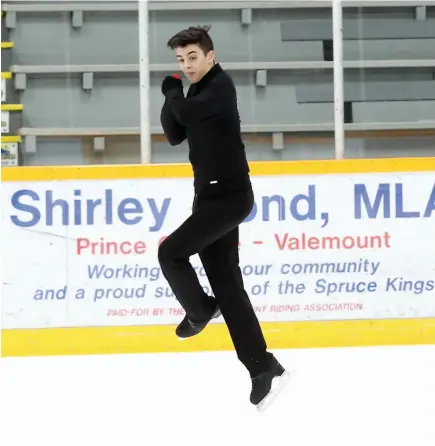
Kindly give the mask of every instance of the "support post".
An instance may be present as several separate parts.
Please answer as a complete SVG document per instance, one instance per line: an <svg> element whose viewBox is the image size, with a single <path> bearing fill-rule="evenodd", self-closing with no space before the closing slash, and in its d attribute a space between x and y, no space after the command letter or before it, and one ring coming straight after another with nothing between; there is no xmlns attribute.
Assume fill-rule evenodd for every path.
<svg viewBox="0 0 435 446"><path fill-rule="evenodd" d="M150 108L150 80L149 57L149 29L148 0L138 0L138 20L139 56L140 94L140 131L141 161L142 164L151 164Z"/></svg>
<svg viewBox="0 0 435 446"><path fill-rule="evenodd" d="M333 57L334 79L334 111L335 133L335 159L344 159L345 144L344 129L344 89L343 66L343 19L342 0L333 0Z"/></svg>

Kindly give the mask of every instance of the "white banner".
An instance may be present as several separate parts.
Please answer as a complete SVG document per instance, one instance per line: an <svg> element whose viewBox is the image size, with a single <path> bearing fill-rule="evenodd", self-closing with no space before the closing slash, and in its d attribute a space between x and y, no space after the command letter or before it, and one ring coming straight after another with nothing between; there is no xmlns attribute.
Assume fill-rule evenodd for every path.
<svg viewBox="0 0 435 446"><path fill-rule="evenodd" d="M252 177L257 205L241 227L240 258L246 287L261 321L288 321L435 317L435 173L422 173ZM190 212L192 197L191 179L144 179L140 180L107 180L3 183L3 221L2 236L3 328L22 328L162 324L179 323L183 314L159 268L157 254L159 242L179 225ZM212 293L196 255L191 259L207 292Z"/></svg>
<svg viewBox="0 0 435 446"><path fill-rule="evenodd" d="M4 133L9 133L10 121L9 111L1 111L1 132Z"/></svg>
<svg viewBox="0 0 435 446"><path fill-rule="evenodd" d="M2 143L1 146L1 165L4 166L17 166L18 164L18 143Z"/></svg>
<svg viewBox="0 0 435 446"><path fill-rule="evenodd" d="M2 78L1 79L1 102L5 102L7 100L6 83L6 79Z"/></svg>

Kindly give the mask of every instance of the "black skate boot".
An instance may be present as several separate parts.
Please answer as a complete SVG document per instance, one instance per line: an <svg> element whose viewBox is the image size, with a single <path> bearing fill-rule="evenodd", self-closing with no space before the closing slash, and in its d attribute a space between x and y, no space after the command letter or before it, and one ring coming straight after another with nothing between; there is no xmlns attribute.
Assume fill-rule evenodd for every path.
<svg viewBox="0 0 435 446"><path fill-rule="evenodd" d="M202 321L191 321L186 315L179 325L177 326L176 330L176 334L178 337L183 339L194 336L200 333L207 325L212 319L217 318L222 314L218 306L216 304L216 308L209 319Z"/></svg>
<svg viewBox="0 0 435 446"><path fill-rule="evenodd" d="M270 405L287 383L290 375L274 357L273 361L268 370L252 378L252 389L250 397L250 402L257 406L258 411L264 412Z"/></svg>

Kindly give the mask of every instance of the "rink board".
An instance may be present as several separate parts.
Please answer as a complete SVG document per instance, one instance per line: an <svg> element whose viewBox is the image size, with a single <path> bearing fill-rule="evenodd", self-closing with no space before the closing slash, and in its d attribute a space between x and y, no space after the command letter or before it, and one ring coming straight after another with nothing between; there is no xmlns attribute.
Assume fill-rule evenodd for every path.
<svg viewBox="0 0 435 446"><path fill-rule="evenodd" d="M2 357L21 356L44 356L69 355L180 352L217 351L234 350L226 327L221 324L210 324L203 332L193 338L184 341L176 339L174 326L93 327L16 330L2 330ZM326 321L285 323L281 322L263 323L262 327L270 349L312 348L411 345L435 344L435 318L423 319L349 321Z"/></svg>
<svg viewBox="0 0 435 446"><path fill-rule="evenodd" d="M29 303L15 290L13 293L3 293L2 334L2 356L28 356L125 353L211 351L233 349L226 326L220 322L211 324L200 335L185 341L178 340L174 333L176 321L182 318L174 315L170 320L161 319L156 325L149 320L145 323L123 322L123 324L105 323L101 314L93 319L93 308L87 307L92 314L87 316L86 311L71 310L67 304L63 315L51 307L64 304L44 302L50 310L45 314L35 303ZM319 316L320 320L303 320L303 313L259 315L270 349L286 348L435 344L435 291L428 287L426 293L409 294L409 312L406 311L406 301L400 293L402 300L395 308L392 298L379 292L370 294L370 299L385 300L384 311L376 307L347 318L343 311L336 320L333 313ZM417 158L413 159L394 159L282 162L266 162L250 163L253 180L264 177L266 182L273 183L274 177L302 184L305 176L327 179L334 189L334 182L347 175L364 176L389 174L385 181L394 186L395 181L401 182L401 174L415 174L402 184L415 183L421 172L423 187L435 182L435 158ZM22 184L22 188L37 189L37 184L52 184L51 188L68 187L75 182L99 182L110 181L117 187L115 180L180 179L191 179L191 168L187 165L167 165L129 166L79 166L2 168L2 181L7 187ZM433 242L430 230L435 221L435 213L424 219L401 221L397 223L415 232L425 234L427 241L420 260L422 268L433 258L428 253ZM18 264L20 240L7 227L5 232L16 245L16 250L9 240L9 248L3 251L3 259L10 263L9 270ZM426 286L430 285L435 266L427 265ZM412 271L421 267L416 256L410 260ZM26 282L26 272L20 269L17 281ZM56 276L57 261L54 254L51 276ZM335 198L346 205L346 191L339 195ZM24 237L32 230L20 228L20 237ZM319 197L328 187L319 182ZM417 184L416 189L422 196L427 190ZM383 177L376 177L372 183L380 184ZM70 318L69 311L76 312L77 319ZM23 241L30 257L32 248ZM30 273L28 277L40 277L40 273ZM35 263L28 260L29 268L34 268ZM178 193L184 197L185 193L181 187ZM385 257L385 264L395 257ZM419 200L415 190L410 194ZM413 211L401 209L402 214ZM255 257L253 249L248 257ZM6 219L7 211L3 216L3 224ZM2 272L2 283L6 277ZM67 263L72 268L75 263Z"/></svg>

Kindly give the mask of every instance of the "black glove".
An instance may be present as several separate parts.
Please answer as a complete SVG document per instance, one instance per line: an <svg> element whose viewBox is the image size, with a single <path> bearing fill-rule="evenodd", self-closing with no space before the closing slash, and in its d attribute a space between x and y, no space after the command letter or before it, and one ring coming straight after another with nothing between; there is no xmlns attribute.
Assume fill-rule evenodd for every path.
<svg viewBox="0 0 435 446"><path fill-rule="evenodd" d="M183 89L183 86L181 78L178 74L172 74L174 75L166 76L162 83L162 91L163 95L166 95L170 90L175 89Z"/></svg>

